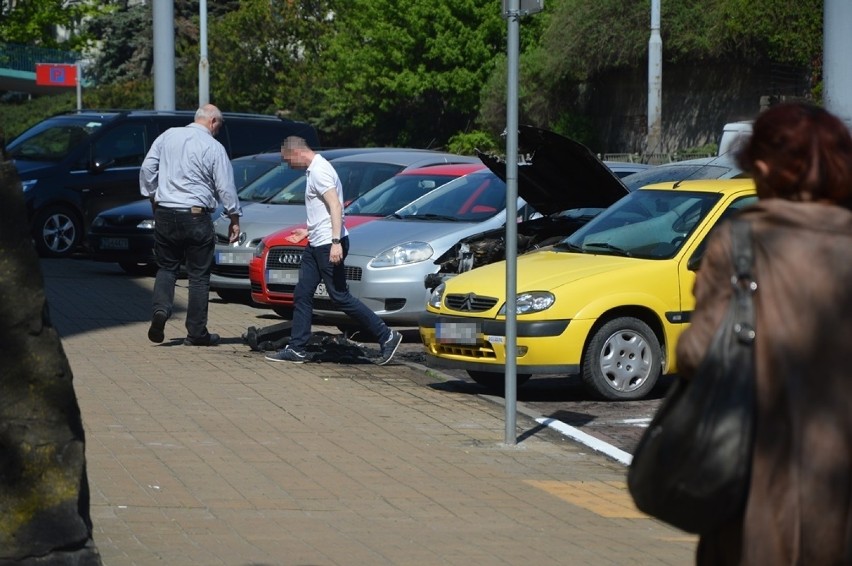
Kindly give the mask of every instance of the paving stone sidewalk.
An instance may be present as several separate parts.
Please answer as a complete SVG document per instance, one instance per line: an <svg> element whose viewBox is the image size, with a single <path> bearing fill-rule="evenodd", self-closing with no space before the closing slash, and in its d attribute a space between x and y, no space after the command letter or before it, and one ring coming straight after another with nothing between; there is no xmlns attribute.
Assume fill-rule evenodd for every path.
<svg viewBox="0 0 852 566"><path fill-rule="evenodd" d="M692 564L696 539L642 515L633 506L626 491L624 466L560 436L521 414L517 420L517 445L504 444L505 408L482 397L445 388L441 376L415 364L287 364L264 361L262 352L252 352L240 337L248 326L265 326L279 320L268 310L220 302L211 294L209 329L224 337L218 347L183 347L184 317L180 307L166 326L166 341L158 346L146 340L153 278L128 277L112 265L80 260L43 260L42 265L52 321L59 331L72 368L86 433L88 469L95 540L106 565L352 566L365 565L561 565ZM180 280L176 295L179 307L186 302L186 280Z"/></svg>

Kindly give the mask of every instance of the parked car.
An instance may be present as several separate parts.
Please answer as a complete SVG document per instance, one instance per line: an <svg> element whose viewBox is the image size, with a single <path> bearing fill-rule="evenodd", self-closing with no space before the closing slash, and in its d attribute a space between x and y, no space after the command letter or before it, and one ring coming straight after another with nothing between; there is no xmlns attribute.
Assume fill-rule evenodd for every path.
<svg viewBox="0 0 852 566"><path fill-rule="evenodd" d="M676 373L675 345L694 309L693 287L696 270L710 232L719 221L757 200L752 180L744 179L671 182L643 187L620 200L571 235L550 247L517 257L517 376L519 385L536 373L579 375L592 394L610 400L640 399L650 392L661 374ZM433 365L467 370L474 381L493 388L502 388L506 361L506 261L500 261L477 268L442 282L433 292L419 324L421 338Z"/></svg>
<svg viewBox="0 0 852 566"><path fill-rule="evenodd" d="M538 194L537 201L546 201L552 198L561 198L552 188L560 186L559 156L567 152L586 153L579 147L572 149L576 142L555 133L529 126L521 126L519 133L519 146L532 157L518 167L518 182L532 195ZM720 157L702 158L664 164L652 167L633 163L606 162L608 169L621 178L629 192L650 184L669 181L711 179L729 179L744 176L730 155ZM443 279L505 258L505 227L500 227L463 238L434 261L439 266L436 272L427 276L426 287L433 290ZM553 244L571 233L603 210L600 206L567 208L540 218L534 218L518 224L517 250L519 254ZM481 159L499 176L505 180L505 163L501 158L482 154ZM584 161L578 161L577 168L588 168L588 173L573 173L581 177L602 173L589 151ZM585 182L593 182L591 176Z"/></svg>
<svg viewBox="0 0 852 566"><path fill-rule="evenodd" d="M385 181L356 199L344 209L345 223L350 231L357 226L388 216L421 196L454 179L484 168L481 163L435 165L405 170ZM300 259L307 240L295 244L285 239L296 229L306 227L305 223L279 230L265 237L255 249L249 268L252 300L257 303L271 305L276 312L286 317L290 316L293 303L293 293L298 274ZM320 295L326 294L321 290Z"/></svg>
<svg viewBox="0 0 852 566"><path fill-rule="evenodd" d="M436 262L462 239L491 230L505 232L506 184L499 174L505 175L505 163L482 153L480 157L492 170L482 170L446 184L388 217L354 229L347 260L347 280L351 292L388 323L398 325L416 325L430 294L423 281L438 272L440 267ZM531 222L547 224L552 216L569 209L583 212L565 222L554 221L563 236L573 231L593 215L629 193L628 188L611 168L583 145L553 133L525 127L519 134L519 144L527 157L518 174L519 220L540 216ZM352 324L326 297L314 297L314 311L317 315L345 325ZM540 144L531 143L532 132ZM635 170L646 168L640 164Z"/></svg>
<svg viewBox="0 0 852 566"><path fill-rule="evenodd" d="M88 249L93 260L98 261L116 263L126 272L134 275L147 274L155 271L156 261L154 255L154 217L150 201L146 198L131 203L106 210L101 213L92 221L87 238ZM244 187L262 175L278 167L276 175L283 180L289 176L294 177L301 173L291 170L288 174L286 165L281 162L280 152L264 153L232 159L235 180L241 201L257 196L257 191L243 191ZM222 213L218 209L212 216L217 217Z"/></svg>
<svg viewBox="0 0 852 566"><path fill-rule="evenodd" d="M194 120L194 113L186 111L152 111L130 110L104 111L84 110L55 115L35 125L12 140L7 147L7 152L16 167L21 181L35 245L40 255L48 257L66 257L84 242L90 222L102 211L140 199L138 182L140 166L154 139L169 127L186 125ZM277 144L288 135L301 135L315 144L319 143L315 129L310 125L272 116L225 113L223 126L217 136L232 158L261 152Z"/></svg>
<svg viewBox="0 0 852 566"><path fill-rule="evenodd" d="M214 265L211 277L211 288L225 301L250 301L249 265L256 247L264 237L280 229L304 222L306 217L304 198L306 180L304 174L269 200L244 207L240 224L241 232L240 238L236 245L229 243L227 219L219 219L215 225L217 240ZM476 157L416 149L388 149L381 151L370 151L330 159L343 184L344 202L348 204L374 187L403 170L441 163L480 163Z"/></svg>

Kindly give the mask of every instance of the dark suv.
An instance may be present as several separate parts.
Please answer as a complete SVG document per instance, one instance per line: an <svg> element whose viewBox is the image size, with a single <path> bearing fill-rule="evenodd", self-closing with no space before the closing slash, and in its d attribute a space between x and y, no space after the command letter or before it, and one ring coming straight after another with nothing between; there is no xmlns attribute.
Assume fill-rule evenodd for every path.
<svg viewBox="0 0 852 566"><path fill-rule="evenodd" d="M194 118L194 111L84 110L52 116L27 130L8 144L7 151L14 163L21 179L36 248L43 257L67 257L83 240L89 224L100 211L140 199L139 184L139 169L148 149L159 134L171 127L188 125ZM266 115L224 113L224 124L217 136L232 158L258 153L280 147L281 140L291 135L300 135L313 147L320 145L316 130L308 124Z"/></svg>

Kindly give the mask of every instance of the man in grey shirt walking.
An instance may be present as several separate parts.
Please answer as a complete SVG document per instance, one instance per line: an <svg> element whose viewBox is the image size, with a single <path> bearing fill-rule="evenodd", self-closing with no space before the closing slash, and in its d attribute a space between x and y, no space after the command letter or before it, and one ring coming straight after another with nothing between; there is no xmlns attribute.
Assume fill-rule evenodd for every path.
<svg viewBox="0 0 852 566"><path fill-rule="evenodd" d="M184 344L190 346L211 346L218 343L220 336L207 330L210 273L214 257L215 235L211 215L220 201L231 221L229 232L230 242L239 238L239 218L241 211L234 182L232 165L225 149L215 138L223 122L222 113L215 105L207 104L196 111L194 122L184 127L169 128L155 140L141 166L140 177L140 193L151 200L155 218L155 251L158 267L153 293L153 314L148 333L149 341L163 343L165 324L172 312L176 282L181 264L185 264L188 280L188 304L185 324L187 332Z"/></svg>

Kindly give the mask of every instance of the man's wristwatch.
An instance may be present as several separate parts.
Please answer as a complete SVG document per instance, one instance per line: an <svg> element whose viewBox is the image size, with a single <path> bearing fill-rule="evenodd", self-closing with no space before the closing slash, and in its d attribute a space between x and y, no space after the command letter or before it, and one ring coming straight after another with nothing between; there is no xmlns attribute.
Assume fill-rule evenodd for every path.
<svg viewBox="0 0 852 566"><path fill-rule="evenodd" d="M333 238L331 242L333 244L340 244L340 239L336 238Z"/></svg>

